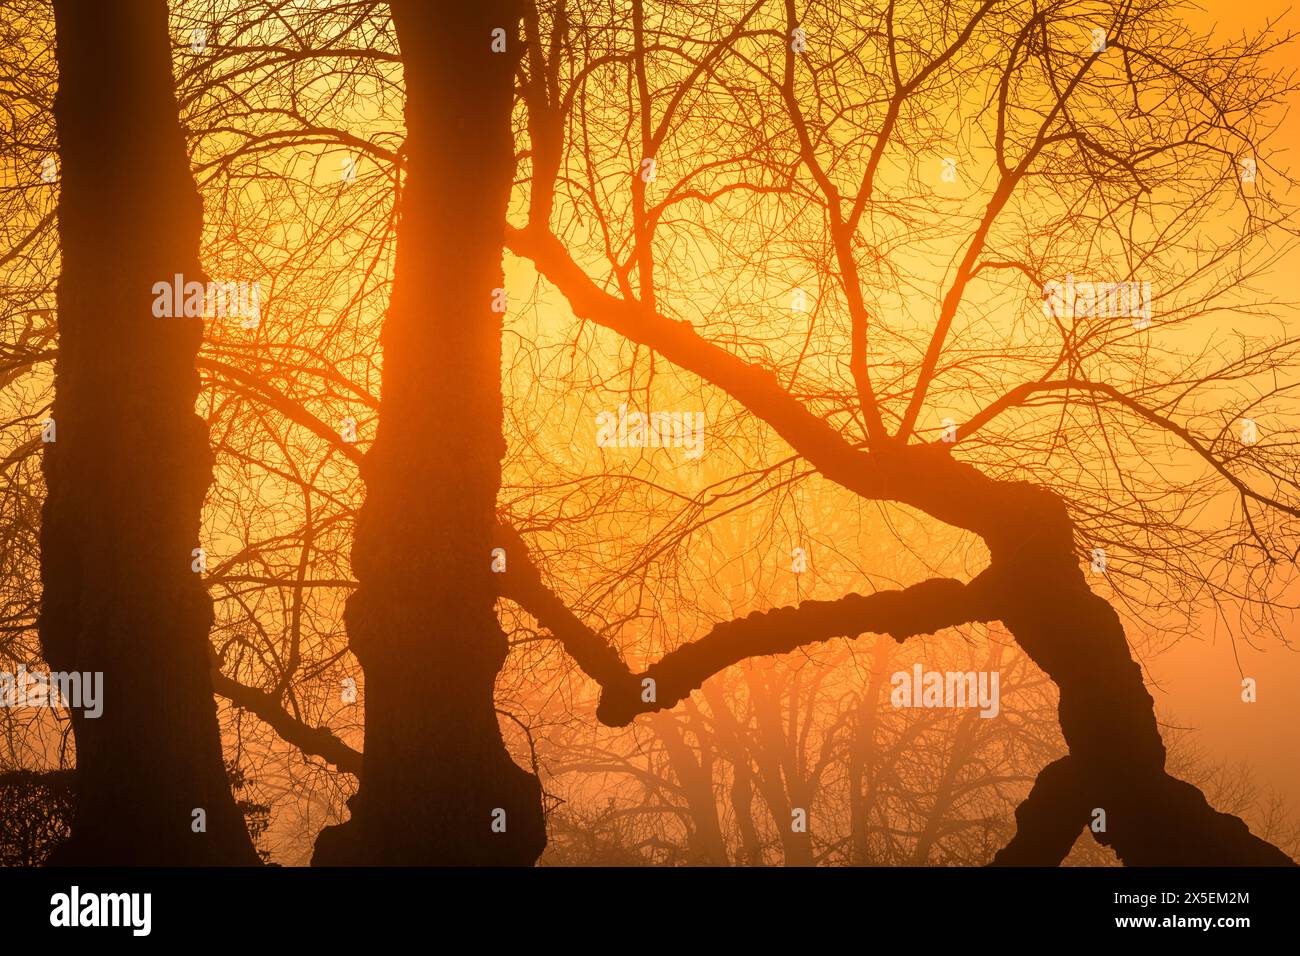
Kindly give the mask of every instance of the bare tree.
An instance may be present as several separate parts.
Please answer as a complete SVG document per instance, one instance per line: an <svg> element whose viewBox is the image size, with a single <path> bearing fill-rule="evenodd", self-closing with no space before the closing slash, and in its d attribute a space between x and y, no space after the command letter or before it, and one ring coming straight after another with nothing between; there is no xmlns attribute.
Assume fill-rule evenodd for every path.
<svg viewBox="0 0 1300 956"><path fill-rule="evenodd" d="M981 862L1011 833L1007 806L1046 762L1002 862L1060 862L1099 806L1110 826L1097 836L1128 862L1285 862L1224 812L1243 815L1258 804L1169 759L1129 644L1176 632L1203 609L1242 606L1262 633L1279 633L1297 498L1285 423L1295 342L1285 335L1196 338L1238 309L1264 314L1244 293L1285 233L1281 175L1268 161L1268 109L1291 85L1266 67L1278 34L1217 46L1180 25L1166 3L842 5L557 2L523 8L523 62L511 12L417 17L369 0L316 5L180 3L181 23L207 28L206 50L177 49L180 107L210 215L203 255L210 268L264 277L269 292L256 330L210 326L197 364L219 471L203 519L231 542L205 580L218 599L212 664L225 741L296 815L293 859L363 776L350 823L322 834L318 861L531 862L542 847L541 813L565 844L555 858L632 862ZM971 623L1001 621L1059 689L1062 742L1044 729L886 710L884 669L847 663L835 642L831 676L782 665L767 687L729 664L862 632L959 642ZM591 452L590 412L619 404L688 403L708 412L708 455L684 466L669 448ZM1044 289L1065 276L1153 284L1152 325L1092 310L1042 310ZM39 268L23 270L31 289L13 312L15 371L50 362ZM25 436L4 506L6 527L31 527L21 505L40 496L21 473L37 444ZM613 745L574 744L593 680L604 691L597 716L628 733ZM514 183L507 168L511 108L497 69L516 70ZM5 265L31 259L40 228L9 235ZM793 807L815 803L807 841L783 831ZM794 544L837 574L790 574ZM506 280L488 208L510 222ZM22 635L32 595L12 589L13 633ZM1257 836L1291 851L1284 829L1251 816ZM488 303L507 284L510 304L503 338ZM21 434L43 410L11 391ZM898 567L871 546L878 537L919 560ZM49 753L45 729L22 728L19 745ZM1237 442L1235 424L1259 418L1263 440ZM375 355L390 285L382 390ZM454 137L445 126L468 102L481 104ZM720 531L741 510L758 517L737 536ZM509 558L504 574L488 575L493 546ZM7 581L35 571L17 550ZM365 485L352 566L345 553ZM474 730L453 741L442 730L450 719ZM491 53L495 26L507 30L506 53ZM1109 566L1085 575L1096 548Z"/></svg>
<svg viewBox="0 0 1300 956"><path fill-rule="evenodd" d="M984 541L990 561L973 580L933 579L894 591L804 603L718 625L634 675L574 656L606 688L598 715L611 724L675 704L711 674L750 655L786 652L811 641L874 630L902 639L973 621L1001 620L1060 689L1060 723L1071 753L1046 769L1018 814L1019 831L1001 861L1058 863L1094 808L1105 808L1110 826L1096 836L1129 864L1288 863L1288 858L1164 769L1165 753L1149 696L1117 613L1080 571L1099 497L1114 537L1176 579L1188 556L1223 544L1186 523L1180 504L1157 513L1134 487L1109 488L1105 445L1084 452L1088 434L1123 447L1118 426L1184 448L1210 466L1203 481L1239 501L1231 554L1249 553L1276 568L1300 507L1281 447L1228 448L1220 427L1207 435L1178 413L1244 373L1260 384L1295 352L1292 340L1245 344L1234 359L1202 356L1173 371L1154 361L1125 314L1087 306L1065 315L1052 303L1039 327L1060 339L1055 349L976 346L985 315L1016 301L1009 279L1028 277L1035 309L1058 271L1158 284L1161 331L1215 309L1260 263L1260 242L1284 217L1271 194L1245 191L1235 158L1260 155L1264 106L1288 83L1260 65L1267 39L1204 57L1207 40L1175 25L1167 3L1116 4L1102 17L1092 8L950 4L939 21L927 5L886 4L851 23L836 9L806 11L792 1L735 5L730 15L634 2L630 22L606 22L599 5L561 4L547 20L565 39L530 45L525 93L531 132L531 208L507 244L563 293L575 313L706 382L768 426L790 450L856 497L908 506ZM732 295L782 265L810 270L820 304L803 335L750 343L745 315L758 304ZM943 146L969 148L967 195L935 198ZM903 289L933 290L933 322L918 328L900 319ZM943 390L971 397L979 403L957 423L937 428ZM1213 253L1196 239L1225 203L1234 213ZM636 120L620 126L587 101L610 92ZM935 282L908 268L905 251L946 264ZM1011 433L989 434L1009 413L1051 412ZM1070 454L1091 460L1096 483L1065 478ZM677 240L705 250L691 260L666 256ZM944 102L957 104L961 133L945 129ZM914 158L934 155L933 179L922 179ZM1178 533L1182 553L1146 542ZM653 168L658 182L653 197L637 181ZM1101 17L1102 44L1081 28ZM637 691L648 679L658 688L652 703ZM578 622L559 619L552 626L582 635ZM625 188L591 188L624 175Z"/></svg>

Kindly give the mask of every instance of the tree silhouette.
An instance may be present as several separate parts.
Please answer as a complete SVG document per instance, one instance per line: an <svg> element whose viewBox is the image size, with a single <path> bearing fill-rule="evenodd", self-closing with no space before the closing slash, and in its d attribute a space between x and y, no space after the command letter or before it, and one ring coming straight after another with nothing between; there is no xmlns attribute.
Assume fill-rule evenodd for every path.
<svg viewBox="0 0 1300 956"><path fill-rule="evenodd" d="M927 7L881 6L853 25L836 10L797 12L795 3L738 5L729 17L670 5L651 18L636 0L629 23L606 24L581 4L561 4L549 23L567 39L530 47L524 95L532 135L529 221L510 230L506 243L562 292L578 318L598 324L722 391L825 477L863 499L905 505L984 541L989 565L971 581L932 579L900 589L776 609L719 625L636 674L592 658L581 624L543 607L538 620L572 640L575 659L605 687L598 715L609 724L675 704L715 672L750 655L778 653L833 636L875 632L906 638L969 622L1001 620L1060 689L1060 723L1071 753L1048 767L1018 813L1019 831L999 862L1058 864L1095 807L1105 809L1110 827L1096 836L1129 864L1286 863L1288 858L1164 769L1165 753L1148 693L1117 614L1084 578L1078 557L1089 511L1053 473L1070 454L1084 458L1082 423L1125 445L1116 424L1186 447L1238 501L1236 546L1275 566L1300 509L1280 448L1227 450L1221 430L1206 437L1173 414L1244 370L1265 376L1293 353L1293 341L1245 344L1233 359L1200 358L1170 374L1150 359L1127 315L1086 307L1067 317L1045 308L1041 332L1060 340L1050 349L958 343L1017 300L1007 276L1031 279L1031 303L1059 272L1128 280L1151 274L1160 290L1160 329L1190 321L1234 289L1258 262L1258 242L1283 216L1268 194L1245 193L1235 158L1258 155L1263 107L1282 84L1259 64L1262 43L1202 57L1203 39L1173 25L1168 4L1003 9L994 3L949 5L938 24ZM824 309L801 334L750 345L746 314L759 304L730 295L784 266L808 267ZM979 173L968 197L938 198L913 162L945 142L968 152ZM1107 523L1135 538L1181 528L1134 490L1100 489ZM927 287L908 256L950 263L934 282L933 322L911 327L889 311L907 286ZM979 402L960 426L931 427L941 389L972 390ZM640 123L605 126L586 98L609 89ZM1021 408L1050 409L1051 417L990 438L988 428ZM659 184L652 199L636 174L653 158ZM589 188L623 172L627 190ZM1223 242L1207 253L1197 236L1224 231ZM1227 205L1237 216L1227 230L1213 220ZM658 686L654 702L637 695L646 678ZM1101 21L1100 45L1081 27ZM945 97L960 126L946 129ZM670 248L703 250L669 259ZM1129 387L1135 367L1147 381Z"/></svg>
<svg viewBox="0 0 1300 956"><path fill-rule="evenodd" d="M367 689L365 755L349 822L322 832L313 863L531 864L546 844L538 781L514 764L501 739L492 694L508 646L494 611L496 595L490 555L504 444L501 421L501 322L492 291L502 288L502 237L512 169L510 119L513 58L505 49L520 15L512 2L483 3L473 8L416 1L391 3L394 31L404 55L407 172L398 206L398 241L394 286L382 333L384 376L376 440L361 464L368 491L358 517L352 564L360 585L347 604L349 643L365 670ZM498 30L498 51L489 45Z"/></svg>
<svg viewBox="0 0 1300 956"><path fill-rule="evenodd" d="M45 658L56 671L102 674L103 714L92 718L71 707L76 743L76 810L70 837L50 858L58 863L251 864L258 862L225 776L212 693L207 635L212 621L211 602L193 565L201 505L213 467L204 424L192 409L199 385L194 360L201 334L201 318L155 317L153 284L178 274L205 281L198 259L201 211L175 109L165 2L158 0L124 6L60 0L54 4L59 88L54 107L60 149L58 343L53 410L56 439L44 445L45 501L41 521L41 639Z"/></svg>
<svg viewBox="0 0 1300 956"><path fill-rule="evenodd" d="M982 2L800 5L782 0L683 3L409 4L191 0L173 5L177 25L206 29L206 49L175 48L176 101L207 212L202 258L211 270L264 279L263 322L253 329L209 323L201 347L191 319L105 327L78 353L75 303L60 300L59 402L79 369L97 445L50 479L46 600L65 601L84 541L112 546L85 579L119 613L161 613L200 585L187 566L197 515L227 543L203 580L217 602L209 658L198 619L154 664L189 688L144 686L111 734L113 747L153 748L155 693L194 706L216 690L225 744L253 751L252 780L281 766L277 852L318 863L532 863L558 833L551 861L858 864L1123 862L1133 864L1286 863L1295 843L1281 815L1179 755L1161 729L1135 656L1238 607L1257 633L1282 634L1297 513L1290 372L1296 344L1251 291L1292 229L1268 135L1293 79L1270 68L1281 33L1221 43L1191 32L1166 0L1019 5ZM197 266L200 221L177 130L160 138L161 109L135 109L109 151L121 188L58 214L65 289L102 305L134 243L155 243L130 289ZM0 263L7 270L6 433L16 435L0 517L19 545L5 555L6 655L32 659L34 458L52 348L50 216L31 185L2 197L14 215ZM1018 725L890 707L887 672L894 655L923 654L945 666L997 670L1033 692L1032 718ZM619 406L705 413L706 454L601 446L591 416ZM6 715L10 766L66 764L54 729ZM1069 282L1151 284L1150 323L1097 301L1052 298ZM210 783L217 737L204 714L187 730ZM167 228L137 235L118 217L167 201ZM217 463L210 488L190 410L196 390ZM86 154L63 157L64 186L105 181ZM97 90L112 105L141 98L121 76ZM124 410L166 385L147 428ZM60 444L88 432L56 406ZM86 498L81 528L63 506L69 485ZM788 829L803 804L814 807L809 833ZM130 341L123 364L89 362ZM1101 808L1108 828L1075 845ZM1018 648L979 637L1003 626ZM1062 740L1041 718L1057 706Z"/></svg>

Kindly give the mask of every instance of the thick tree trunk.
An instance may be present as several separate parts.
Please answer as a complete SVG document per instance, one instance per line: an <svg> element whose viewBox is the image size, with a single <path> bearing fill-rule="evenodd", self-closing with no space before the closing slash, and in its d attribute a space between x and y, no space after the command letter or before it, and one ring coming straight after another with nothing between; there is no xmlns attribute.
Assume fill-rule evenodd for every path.
<svg viewBox="0 0 1300 956"><path fill-rule="evenodd" d="M490 565L503 447L501 391L501 316L491 311L493 289L502 287L502 240L514 166L511 118L519 10L507 0L463 3L396 0L390 4L404 63L407 98L406 176L401 200L395 284L382 338L384 361L379 431L362 467L368 493L358 521L351 562L360 585L345 609L350 643L365 671L366 732L361 779L349 822L322 832L312 861L316 864L532 865L546 845L539 782L513 762L500 738L493 689L508 646L495 614L496 584ZM506 52L492 52L492 32L499 27L508 36Z"/></svg>
<svg viewBox="0 0 1300 956"><path fill-rule="evenodd" d="M173 89L166 3L161 0L116 4L87 0L55 0L59 81L55 112L61 155L61 191L58 210L62 263L57 295L60 338L55 381L56 442L45 445L44 473L48 491L41 531L43 596L39 626L45 655L53 670L103 673L103 715L93 719L72 708L77 764L77 800L72 836L50 860L57 864L256 864L258 860L226 779L209 670L210 598L191 564L213 463L204 423L193 413L199 384L194 362L202 332L202 319L154 317L152 285L178 274L202 281L198 255L203 209L191 175Z"/></svg>
<svg viewBox="0 0 1300 956"><path fill-rule="evenodd" d="M1060 689L1059 720L1070 754L1069 762L1052 764L1016 819L1045 840L1038 848L1024 838L998 862L1032 859L1037 863L1058 863L1070 847L1059 834L1066 828L1077 828L1081 813L1105 812L1106 829L1094 835L1129 865L1287 865L1293 862L1277 848L1253 835L1239 818L1213 810L1197 787L1169 776L1153 706L1115 610L1088 588L1074 549L1074 529L1063 501L1049 490L1026 483L993 480L932 446L883 456L885 480L898 491L897 499L919 506L935 517L979 533L991 551L992 563L983 576L993 605L1022 648Z"/></svg>

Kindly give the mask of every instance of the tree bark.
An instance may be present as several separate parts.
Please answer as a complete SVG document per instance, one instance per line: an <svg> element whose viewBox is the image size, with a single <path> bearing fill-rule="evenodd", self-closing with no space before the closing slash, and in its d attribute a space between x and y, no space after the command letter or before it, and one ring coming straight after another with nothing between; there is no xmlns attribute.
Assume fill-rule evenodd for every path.
<svg viewBox="0 0 1300 956"><path fill-rule="evenodd" d="M351 645L365 671L366 729L360 786L348 822L321 832L313 864L531 865L546 845L539 781L514 763L503 744L494 704L494 683L508 649L495 613L496 585L490 562L504 443L501 386L501 316L491 310L494 289L503 287L502 244L514 168L511 117L520 10L508 0L465 3L395 0L390 5L406 74L407 172L400 201L395 286L382 334L384 368L378 434L361 467L368 493L358 519L351 561L360 586L348 601L345 617ZM492 52L492 30L505 30L507 52Z"/></svg>
<svg viewBox="0 0 1300 956"><path fill-rule="evenodd" d="M193 410L200 385L194 362L202 334L202 318L154 317L152 284L180 274L205 283L198 260L203 208L191 174L173 88L167 7L163 0L110 4L89 0L54 0L59 88L54 107L61 154L61 190L58 209L62 267L57 289L59 345L55 374L55 441L45 445L43 467L47 490L41 529L43 591L39 625L44 655L54 671L102 672L103 715L93 719L71 709L76 742L76 806L71 838L50 858L53 864L255 865L259 862L227 781L209 671L211 603L200 575L191 571L192 551L199 543L200 509L213 473L206 426Z"/></svg>

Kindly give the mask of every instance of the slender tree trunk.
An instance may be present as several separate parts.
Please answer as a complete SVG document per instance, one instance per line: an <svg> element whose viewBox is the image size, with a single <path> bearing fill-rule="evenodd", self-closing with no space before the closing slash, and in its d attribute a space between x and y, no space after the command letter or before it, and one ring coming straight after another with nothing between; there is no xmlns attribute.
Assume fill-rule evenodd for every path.
<svg viewBox="0 0 1300 956"><path fill-rule="evenodd" d="M719 817L711 764L708 753L712 743L700 733L696 733L700 746L700 760L686 742L674 718L666 714L656 714L650 724L664 745L672 772L686 801L692 826L688 835L688 848L693 865L726 866L729 862ZM698 709L691 709L690 716L693 731L704 724Z"/></svg>
<svg viewBox="0 0 1300 956"><path fill-rule="evenodd" d="M940 835L948 812L952 807L959 775L969 756L977 735L978 721L982 719L976 710L970 709L962 715L951 741L949 752L922 830L918 836L909 864L913 866L928 866L930 854Z"/></svg>
<svg viewBox="0 0 1300 956"><path fill-rule="evenodd" d="M764 865L761 842L753 815L753 774L749 759L748 750L738 750L738 756L734 771L734 778L730 793L734 816L741 838L740 857L739 861L746 865L756 867Z"/></svg>
<svg viewBox="0 0 1300 956"><path fill-rule="evenodd" d="M854 866L872 866L870 839L871 816L875 809L877 792L878 758L876 732L881 704L881 693L886 684L886 669L894 648L888 641L878 638L872 656L868 684L856 708L849 745L848 767L850 812L850 863Z"/></svg>
<svg viewBox="0 0 1300 956"><path fill-rule="evenodd" d="M511 120L519 9L507 0L461 4L443 0L395 0L390 5L404 63L407 101L406 175L401 199L395 284L382 336L384 362L379 431L361 469L368 488L351 552L359 586L345 609L350 644L365 670L366 731L361 779L349 822L322 832L312 861L318 865L360 864L531 865L546 845L539 781L514 763L503 745L494 704L494 684L508 649L495 613L496 585L490 564L503 447L501 383L501 316L491 310L494 289L503 287L502 242L514 167ZM508 38L506 52L492 52L493 30L500 28Z"/></svg>
<svg viewBox="0 0 1300 956"><path fill-rule="evenodd" d="M779 696L766 679L749 667L744 674L755 713L757 742L752 751L757 767L757 782L773 820L782 846L784 867L806 867L814 865L811 840L811 788L798 758L796 740L788 736L782 719ZM796 808L804 810L806 827L800 832L794 831L792 811ZM797 707L797 695L792 693L790 707Z"/></svg>
<svg viewBox="0 0 1300 956"><path fill-rule="evenodd" d="M152 285L176 275L203 282L198 256L203 209L189 167L173 89L167 8L163 0L119 4L85 0L55 0L59 90L54 104L61 158L61 192L58 207L62 268L57 291L59 339L53 412L56 441L46 445L43 466L48 491L41 533L43 594L39 625L45 656L54 671L102 672L102 716L91 718L71 709L76 742L77 800L72 836L50 859L55 864L257 864L257 857L226 780L211 681L208 636L213 610L200 575L191 570L203 499L213 474L206 427L194 411L199 383L194 361L203 330L201 318L154 317Z"/></svg>
<svg viewBox="0 0 1300 956"><path fill-rule="evenodd" d="M723 689L715 683L705 683L701 691L709 705L715 732L733 755L734 778L730 793L736 824L740 832L741 846L738 862L752 866L764 866L763 849L754 814L754 791L756 783L754 770L753 739L747 728L740 724ZM741 590L736 586L732 594ZM733 597L733 608L738 605Z"/></svg>

